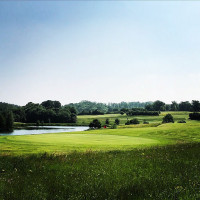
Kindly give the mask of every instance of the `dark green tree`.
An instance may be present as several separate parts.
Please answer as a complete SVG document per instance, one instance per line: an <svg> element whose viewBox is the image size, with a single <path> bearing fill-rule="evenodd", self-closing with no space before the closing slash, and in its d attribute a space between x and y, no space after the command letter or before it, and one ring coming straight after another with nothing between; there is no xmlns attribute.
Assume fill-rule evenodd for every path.
<svg viewBox="0 0 200 200"><path fill-rule="evenodd" d="M153 106L153 110L156 111L164 111L165 109L165 103L161 101L158 100L154 102L152 106Z"/></svg>
<svg viewBox="0 0 200 200"><path fill-rule="evenodd" d="M1 132L6 130L6 121L4 116L1 112L0 115L0 130Z"/></svg>
<svg viewBox="0 0 200 200"><path fill-rule="evenodd" d="M190 102L188 101L184 101L186 102L181 102L179 105L179 111L191 111L192 110L192 106Z"/></svg>
<svg viewBox="0 0 200 200"><path fill-rule="evenodd" d="M119 125L120 121L118 118L116 119L115 120L115 124Z"/></svg>
<svg viewBox="0 0 200 200"><path fill-rule="evenodd" d="M98 119L94 119L89 125L90 128L99 128L97 129L101 128L101 124L99 120Z"/></svg>
<svg viewBox="0 0 200 200"><path fill-rule="evenodd" d="M172 115L170 114L168 114L164 116L163 119L162 123L174 123L174 120Z"/></svg>
<svg viewBox="0 0 200 200"><path fill-rule="evenodd" d="M106 125L109 125L110 123L109 119L107 118L105 122Z"/></svg>
<svg viewBox="0 0 200 200"><path fill-rule="evenodd" d="M176 101L172 101L171 106L171 111L177 111L178 109L178 103Z"/></svg>
<svg viewBox="0 0 200 200"><path fill-rule="evenodd" d="M192 108L194 112L200 112L200 102L196 100L192 100Z"/></svg>
<svg viewBox="0 0 200 200"><path fill-rule="evenodd" d="M139 120L137 118L133 118L135 119L130 120L130 124L140 124Z"/></svg>

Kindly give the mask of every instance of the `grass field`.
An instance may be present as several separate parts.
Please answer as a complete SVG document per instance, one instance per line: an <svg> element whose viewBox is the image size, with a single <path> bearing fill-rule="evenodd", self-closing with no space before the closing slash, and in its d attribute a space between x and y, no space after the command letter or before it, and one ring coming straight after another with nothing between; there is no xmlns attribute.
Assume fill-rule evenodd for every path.
<svg viewBox="0 0 200 200"><path fill-rule="evenodd" d="M93 130L81 132L48 134L17 136L0 136L0 200L12 200L35 199L39 200L92 199L194 199L200 199L200 122L188 120L188 112L174 112L173 114L175 121L183 119L188 123L161 124L162 118L166 113L161 113L161 116L150 117L142 116L138 117L141 122L145 119L151 123L146 124L123 126L127 116L114 115L92 116L78 116L79 123L87 123L98 117L103 122L108 117L112 124L115 119L120 117L121 123L118 129L109 129Z"/></svg>
<svg viewBox="0 0 200 200"><path fill-rule="evenodd" d="M129 120L134 118L138 118L138 119L142 124L144 120L145 120L149 122L161 122L164 115L165 115L168 113L172 114L175 120L175 121L182 120L187 120L188 118L189 112L186 112L180 111L178 112L163 112L158 116L129 116L118 114L114 114L96 115L79 115L77 119L77 124L82 125L88 125L93 119L97 119L101 121L102 124L105 124L106 119L109 118L110 122L110 123L114 123L114 122L117 117L120 121L120 124L123 125L127 122L127 117Z"/></svg>

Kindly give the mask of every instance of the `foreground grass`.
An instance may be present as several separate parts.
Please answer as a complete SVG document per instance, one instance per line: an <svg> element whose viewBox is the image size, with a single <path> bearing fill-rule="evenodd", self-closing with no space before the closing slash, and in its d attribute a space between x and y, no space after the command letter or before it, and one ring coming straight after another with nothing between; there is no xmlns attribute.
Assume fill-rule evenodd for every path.
<svg viewBox="0 0 200 200"><path fill-rule="evenodd" d="M89 152L81 153L76 152L66 155L58 155L38 154L30 156L0 156L0 200L33 200L31 199L43 200L90 199L88 200L96 199L125 199L123 200L132 199L199 199L200 197L200 144L196 143L182 144L162 147L158 147L142 149L136 149L131 151Z"/></svg>

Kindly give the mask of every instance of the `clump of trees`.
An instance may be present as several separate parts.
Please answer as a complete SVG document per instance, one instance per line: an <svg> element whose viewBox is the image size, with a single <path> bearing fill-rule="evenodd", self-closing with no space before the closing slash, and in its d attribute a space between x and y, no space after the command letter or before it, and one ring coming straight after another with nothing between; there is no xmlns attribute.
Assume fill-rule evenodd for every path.
<svg viewBox="0 0 200 200"><path fill-rule="evenodd" d="M14 119L14 121L18 122L37 123L75 123L77 119L77 112L75 108L70 106L62 106L60 102L58 101L46 100L48 101L45 101L40 104L30 102L26 104L27 105L20 107L22 106L11 105L13 104L0 103L0 111L4 112L6 110L12 111Z"/></svg>
<svg viewBox="0 0 200 200"><path fill-rule="evenodd" d="M24 106L25 115L26 117L26 122L32 123L36 123L38 121L45 123L75 123L77 119L76 115L76 111L75 108L68 106L61 106L60 102L59 101L55 101L47 100L49 101L45 101L40 104L35 104L31 102L30 102Z"/></svg>
<svg viewBox="0 0 200 200"><path fill-rule="evenodd" d="M10 111L4 111L6 112L1 112L0 115L0 132L11 132L13 129L13 121L14 123L13 117L13 113Z"/></svg>
<svg viewBox="0 0 200 200"><path fill-rule="evenodd" d="M135 119L127 120L128 121L124 124L127 125L136 124L140 124L139 120L137 118L133 118Z"/></svg>
<svg viewBox="0 0 200 200"><path fill-rule="evenodd" d="M172 103L170 104L166 104L163 102L158 100L154 102L145 106L145 109L149 111L187 111L200 112L200 102L197 100L192 100L191 104L189 101L183 101L179 103L175 102L177 101L172 101Z"/></svg>
<svg viewBox="0 0 200 200"><path fill-rule="evenodd" d="M104 115L102 114L107 113L108 109L107 105L103 103L100 103L92 102L84 100L85 101L82 101L78 103L72 103L68 104L68 106L73 107L76 109L78 114L81 115Z"/></svg>
<svg viewBox="0 0 200 200"><path fill-rule="evenodd" d="M101 126L101 122L97 119L94 119L89 125L90 128L99 129L100 129L102 125Z"/></svg>
<svg viewBox="0 0 200 200"><path fill-rule="evenodd" d="M172 115L170 114L168 114L164 116L163 119L162 123L174 123L174 120Z"/></svg>
<svg viewBox="0 0 200 200"><path fill-rule="evenodd" d="M120 113L120 110L123 109L141 108L143 108L148 104L153 102L130 102L112 103L107 103L109 104L102 103L92 102L84 100L78 103L72 103L67 105L75 107L79 115L98 115L108 113Z"/></svg>
<svg viewBox="0 0 200 200"><path fill-rule="evenodd" d="M130 120L130 124L140 124L139 120L137 118L133 118L135 119Z"/></svg>
<svg viewBox="0 0 200 200"><path fill-rule="evenodd" d="M189 119L194 120L200 120L200 113L194 112L195 113L190 113L189 115Z"/></svg>
<svg viewBox="0 0 200 200"><path fill-rule="evenodd" d="M105 122L106 125L109 125L110 124L110 120L107 118Z"/></svg>

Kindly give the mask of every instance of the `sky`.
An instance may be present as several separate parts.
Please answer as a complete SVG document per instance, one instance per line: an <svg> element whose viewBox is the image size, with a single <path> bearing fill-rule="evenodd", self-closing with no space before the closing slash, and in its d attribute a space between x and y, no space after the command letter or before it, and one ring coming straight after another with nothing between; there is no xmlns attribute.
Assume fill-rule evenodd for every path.
<svg viewBox="0 0 200 200"><path fill-rule="evenodd" d="M46 100L57 100L64 104L78 102L82 100L87 100L106 103L110 102L133 101L150 101L161 100L167 103L173 101L200 100L200 1L194 1L161 1L59 1L8 1L0 1L0 102L6 102L24 106L28 102L40 103Z"/></svg>

